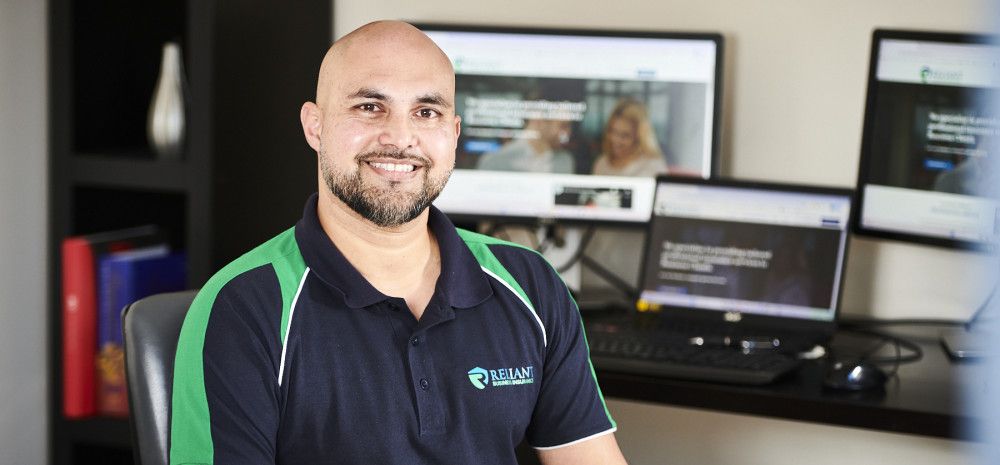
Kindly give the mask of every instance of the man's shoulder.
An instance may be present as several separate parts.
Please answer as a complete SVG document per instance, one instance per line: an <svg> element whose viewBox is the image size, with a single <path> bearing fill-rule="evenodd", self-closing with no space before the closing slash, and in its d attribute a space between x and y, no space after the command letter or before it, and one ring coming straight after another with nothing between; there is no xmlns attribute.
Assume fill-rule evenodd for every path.
<svg viewBox="0 0 1000 465"><path fill-rule="evenodd" d="M539 252L520 244L500 239L487 235L474 232L460 228L456 228L457 233L466 245L475 253L476 249L487 248L494 249L509 250L513 253L518 254L526 254L532 256L540 256Z"/></svg>
<svg viewBox="0 0 1000 465"><path fill-rule="evenodd" d="M199 293L198 298L207 298L213 301L223 290L232 291L239 293L240 289L253 289L259 286L261 279L277 282L281 280L282 275L295 274L300 274L299 270L304 270L304 263L296 241L293 227L281 233L234 260L215 273L206 283Z"/></svg>
<svg viewBox="0 0 1000 465"><path fill-rule="evenodd" d="M508 277L517 281L522 281L530 276L538 277L546 275L555 275L555 270L542 254L531 248L512 242L503 240L490 236L456 228L460 236L484 269L502 278Z"/></svg>

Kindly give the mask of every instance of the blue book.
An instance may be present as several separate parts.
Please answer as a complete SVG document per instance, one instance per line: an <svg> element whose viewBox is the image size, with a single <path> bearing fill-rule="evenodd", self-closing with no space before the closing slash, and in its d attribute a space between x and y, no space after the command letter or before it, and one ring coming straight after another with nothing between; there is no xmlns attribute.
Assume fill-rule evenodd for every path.
<svg viewBox="0 0 1000 465"><path fill-rule="evenodd" d="M99 281L97 331L98 335L97 380L97 409L99 414L112 415L127 415L128 411L124 379L123 343L120 314L124 307L142 298L159 293L184 290L187 286L185 254L181 253L171 253L166 245L109 254L99 259Z"/></svg>

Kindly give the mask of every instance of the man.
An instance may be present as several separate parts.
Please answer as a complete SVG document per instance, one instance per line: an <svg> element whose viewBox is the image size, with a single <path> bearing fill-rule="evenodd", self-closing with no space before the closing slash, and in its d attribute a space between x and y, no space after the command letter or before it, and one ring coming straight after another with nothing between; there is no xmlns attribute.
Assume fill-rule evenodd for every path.
<svg viewBox="0 0 1000 465"><path fill-rule="evenodd" d="M575 169L573 156L561 147L569 140L571 132L571 122L563 120L549 120L533 119L526 122L524 129L526 136L509 142L495 152L484 154L477 164L478 169L502 171L521 171L545 173L573 173Z"/></svg>
<svg viewBox="0 0 1000 465"><path fill-rule="evenodd" d="M443 187L453 167L460 120L454 113L454 75L449 60L424 34L404 22L378 22L364 26L335 43L321 65L316 102L302 105L301 120L306 140L318 153L320 192L309 200L297 225L224 268L203 287L186 317L176 355L172 413L171 464L515 464L513 449L524 437L537 449L544 464L624 464L612 433L616 428L607 413L589 363L578 312L559 278L537 254L479 235L458 230L430 204Z"/></svg>

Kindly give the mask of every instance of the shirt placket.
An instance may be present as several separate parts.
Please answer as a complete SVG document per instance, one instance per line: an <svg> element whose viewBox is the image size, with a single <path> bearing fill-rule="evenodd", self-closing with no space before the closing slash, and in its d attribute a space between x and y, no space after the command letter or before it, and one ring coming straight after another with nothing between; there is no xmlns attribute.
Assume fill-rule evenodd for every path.
<svg viewBox="0 0 1000 465"><path fill-rule="evenodd" d="M440 378L436 374L433 357L430 345L433 343L434 327L453 318L453 311L438 304L437 299L432 299L419 322L415 321L402 299L391 299L389 305L398 315L398 319L394 318L397 336L406 337L405 346L406 358L409 370L411 390L414 396L420 436L442 434L445 430L443 389L438 385Z"/></svg>

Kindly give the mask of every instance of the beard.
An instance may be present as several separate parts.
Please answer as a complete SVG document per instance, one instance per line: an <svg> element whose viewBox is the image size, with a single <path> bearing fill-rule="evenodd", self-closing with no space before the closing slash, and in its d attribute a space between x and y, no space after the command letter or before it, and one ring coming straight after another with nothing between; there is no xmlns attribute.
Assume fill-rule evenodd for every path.
<svg viewBox="0 0 1000 465"><path fill-rule="evenodd" d="M350 208L362 217L380 227L387 228L397 227L411 221L417 217L439 196L453 171L449 169L438 176L431 177L433 162L426 158L406 154L401 151L382 151L364 152L353 157L357 166L352 172L348 170L337 171L328 158L321 144L320 151L320 167L323 178L329 190ZM379 185L374 182L366 182L363 178L361 165L375 158L408 161L418 161L423 170L421 187L416 191L404 191L400 182L389 181L387 186Z"/></svg>

